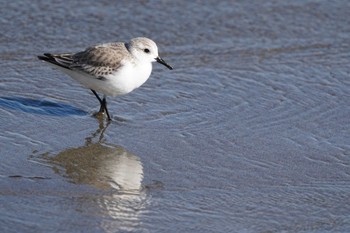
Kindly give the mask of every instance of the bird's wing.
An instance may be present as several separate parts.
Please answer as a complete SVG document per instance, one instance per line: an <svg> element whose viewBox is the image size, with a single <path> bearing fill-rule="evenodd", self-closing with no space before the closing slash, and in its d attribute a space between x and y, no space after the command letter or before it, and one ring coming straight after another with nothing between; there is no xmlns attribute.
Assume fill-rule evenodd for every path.
<svg viewBox="0 0 350 233"><path fill-rule="evenodd" d="M120 68L123 64L124 61L128 56L131 60L131 56L124 43L110 43L106 44L103 44L87 48L85 51L80 52L73 54L65 53L67 54L43 54L46 56L39 56L39 59L43 60L62 67L72 70L77 70L86 73L90 74L92 76L100 79L112 73Z"/></svg>

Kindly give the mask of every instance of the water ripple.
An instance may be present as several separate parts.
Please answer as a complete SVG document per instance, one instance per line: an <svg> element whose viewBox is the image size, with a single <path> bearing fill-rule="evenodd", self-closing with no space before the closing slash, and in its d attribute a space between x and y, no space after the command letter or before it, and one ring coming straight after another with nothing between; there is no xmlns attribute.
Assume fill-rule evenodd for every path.
<svg viewBox="0 0 350 233"><path fill-rule="evenodd" d="M13 110L18 111L35 114L55 116L70 116L74 115L78 116L82 116L87 114L85 111L64 103L60 103L46 100L40 100L22 97L0 97L0 107L2 107Z"/></svg>

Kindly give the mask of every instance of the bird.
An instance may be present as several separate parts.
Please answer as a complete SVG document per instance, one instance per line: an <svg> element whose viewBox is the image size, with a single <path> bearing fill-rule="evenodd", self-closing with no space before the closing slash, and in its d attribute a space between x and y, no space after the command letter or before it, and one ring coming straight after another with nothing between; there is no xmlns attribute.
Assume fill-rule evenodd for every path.
<svg viewBox="0 0 350 233"><path fill-rule="evenodd" d="M132 38L129 42L116 42L104 43L91 46L82 51L74 53L61 53L57 54L47 53L38 56L38 59L46 62L68 75L90 90L98 100L100 104L100 108L99 113L106 113L109 122L111 119L107 106L107 96L113 97L129 93L140 86L145 83L150 76L152 71L152 62L157 62L172 70L173 68L158 55L158 47L154 41L145 37ZM103 93L102 99L97 92Z"/></svg>

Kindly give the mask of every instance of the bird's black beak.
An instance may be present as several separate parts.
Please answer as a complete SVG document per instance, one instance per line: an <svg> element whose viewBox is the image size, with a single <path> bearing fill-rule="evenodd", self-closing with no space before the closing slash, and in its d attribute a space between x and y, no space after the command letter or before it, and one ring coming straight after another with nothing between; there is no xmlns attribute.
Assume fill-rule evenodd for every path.
<svg viewBox="0 0 350 233"><path fill-rule="evenodd" d="M155 58L156 61L161 64L165 66L171 70L173 69L173 67L166 63L163 59L158 56L159 57Z"/></svg>

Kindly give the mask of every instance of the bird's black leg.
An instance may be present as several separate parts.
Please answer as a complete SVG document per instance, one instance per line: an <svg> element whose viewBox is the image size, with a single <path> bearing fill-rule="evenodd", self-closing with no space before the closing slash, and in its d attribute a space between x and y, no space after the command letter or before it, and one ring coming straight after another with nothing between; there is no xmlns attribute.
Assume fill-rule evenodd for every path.
<svg viewBox="0 0 350 233"><path fill-rule="evenodd" d="M106 112L108 119L109 120L111 120L111 118L108 111L107 106L106 96L104 95L103 99L101 101L101 99L98 95L95 90L91 89L90 89L92 92L96 97L100 103L100 108L99 112L102 113Z"/></svg>
<svg viewBox="0 0 350 233"><path fill-rule="evenodd" d="M95 96L98 100L102 108L102 101L100 97L98 95L95 90L91 89L90 89ZM101 107L100 110L101 112Z"/></svg>
<svg viewBox="0 0 350 233"><path fill-rule="evenodd" d="M108 111L107 106L106 96L104 96L102 100L102 103L101 108L105 108L104 109L107 115L109 121L110 119L111 121L111 118Z"/></svg>

